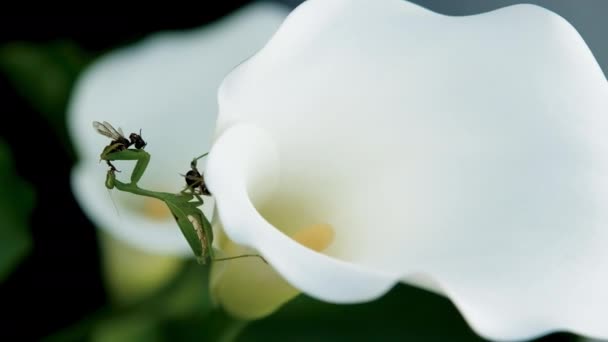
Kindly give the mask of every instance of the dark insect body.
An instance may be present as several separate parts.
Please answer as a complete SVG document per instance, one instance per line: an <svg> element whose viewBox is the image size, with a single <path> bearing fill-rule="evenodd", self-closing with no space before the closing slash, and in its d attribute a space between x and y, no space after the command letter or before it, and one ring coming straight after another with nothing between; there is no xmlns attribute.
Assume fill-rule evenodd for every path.
<svg viewBox="0 0 608 342"><path fill-rule="evenodd" d="M197 168L197 161L205 156L209 153L206 153L192 160L191 165L191 169L186 173L185 178L187 189L190 189L196 193L200 195L211 196L211 194L206 185L205 180L203 175Z"/></svg>

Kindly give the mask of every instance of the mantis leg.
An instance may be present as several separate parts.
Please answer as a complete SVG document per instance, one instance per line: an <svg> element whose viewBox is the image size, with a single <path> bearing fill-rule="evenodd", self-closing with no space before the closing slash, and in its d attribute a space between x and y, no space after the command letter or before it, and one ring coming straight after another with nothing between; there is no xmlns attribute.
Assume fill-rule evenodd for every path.
<svg viewBox="0 0 608 342"><path fill-rule="evenodd" d="M184 201L188 203L189 206L198 207L204 204L204 201L199 194L190 189L185 189L180 192L180 196ZM196 197L196 200L191 200Z"/></svg>
<svg viewBox="0 0 608 342"><path fill-rule="evenodd" d="M102 159L107 161L128 160L136 160L137 162L131 174L130 180L132 184L137 185L137 184L145 172L150 160L150 154L149 154L143 150L126 149L126 150L119 151L101 155Z"/></svg>
<svg viewBox="0 0 608 342"><path fill-rule="evenodd" d="M182 194L182 195L192 197L195 193L194 189L192 185L187 185L186 188L185 188L179 192Z"/></svg>
<svg viewBox="0 0 608 342"><path fill-rule="evenodd" d="M134 183L124 183L115 178L115 170L110 169L108 171L105 184L108 189L116 188L121 191L143 196L155 198L165 202L166 204L168 196L174 196L174 195L162 192L157 192L144 189L140 188Z"/></svg>
<svg viewBox="0 0 608 342"><path fill-rule="evenodd" d="M223 261L241 258L252 257L256 257L261 259L264 263L268 264L268 263L261 255L253 254L245 254L241 255L229 257L219 258L213 258L212 261Z"/></svg>
<svg viewBox="0 0 608 342"><path fill-rule="evenodd" d="M112 144L105 147L100 156L100 161L105 160L108 166L114 171L120 172L111 162L107 157L111 152L112 151L118 151L120 146L124 146L120 143L114 143L116 144Z"/></svg>
<svg viewBox="0 0 608 342"><path fill-rule="evenodd" d="M198 207L204 204L204 202L200 195L193 193L193 195L196 199L196 201L194 201L188 202L191 204L195 206L196 207Z"/></svg>
<svg viewBox="0 0 608 342"><path fill-rule="evenodd" d="M203 158L203 157L207 156L209 152L207 152L200 156L193 159L191 163L191 168L194 170L198 170L196 169L198 160Z"/></svg>

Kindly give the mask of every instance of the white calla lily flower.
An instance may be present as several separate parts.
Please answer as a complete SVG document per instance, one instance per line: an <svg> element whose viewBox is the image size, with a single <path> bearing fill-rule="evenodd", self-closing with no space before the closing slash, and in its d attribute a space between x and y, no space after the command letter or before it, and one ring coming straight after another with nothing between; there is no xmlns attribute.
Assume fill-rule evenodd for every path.
<svg viewBox="0 0 608 342"><path fill-rule="evenodd" d="M104 185L107 167L99 162L100 153L111 141L93 131L92 121L106 121L128 134L142 129L142 136L148 143L146 149L153 157L140 184L153 190L177 192L185 186L184 178L179 175L188 172L191 159L209 150L217 112L217 88L226 74L233 68L259 50L286 17L288 8L270 3L258 3L243 8L225 18L196 30L169 32L156 34L135 45L119 50L101 58L85 71L74 90L69 110L69 130L80 160L72 174L72 189L82 208L97 226L123 242L148 252L192 258L193 253L166 206L159 201L114 191L110 194ZM118 177L127 179L134 163L117 162ZM210 216L213 209L213 199L207 199L202 211Z"/></svg>
<svg viewBox="0 0 608 342"><path fill-rule="evenodd" d="M260 252L273 268L295 288L318 299L338 303L354 303L377 299L401 281L449 296L478 334L494 340L522 340L561 330L598 338L608 338L605 310L608 305L608 133L608 84L594 57L575 29L560 16L537 6L519 5L473 16L455 17L440 15L401 0L310 0L293 11L265 47L226 76L219 91L219 114L215 138L207 164L207 182L216 202L216 222L233 242ZM299 231L311 232L313 245L291 237ZM286 288L284 298L294 295Z"/></svg>

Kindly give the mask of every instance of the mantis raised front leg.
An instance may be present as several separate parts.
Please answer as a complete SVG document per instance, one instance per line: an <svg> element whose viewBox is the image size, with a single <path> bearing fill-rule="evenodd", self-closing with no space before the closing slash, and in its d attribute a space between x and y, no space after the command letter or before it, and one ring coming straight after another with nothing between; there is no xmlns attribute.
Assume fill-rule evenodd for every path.
<svg viewBox="0 0 608 342"><path fill-rule="evenodd" d="M127 149L116 151L105 148L101 155L101 159L108 161L125 160L135 160L136 164L131 174L130 183L125 183L118 180L115 175L116 170L112 167L108 170L105 184L108 189L116 189L138 195L159 199L167 205L200 264L205 264L209 261L218 261L253 256L263 258L259 255L247 254L232 257L216 258L213 248L213 231L210 223L199 208L203 203L202 198L190 187L177 194L153 191L141 188L137 184L142 177L150 160L150 154L141 149ZM193 159L193 165L196 165L195 161L202 157Z"/></svg>

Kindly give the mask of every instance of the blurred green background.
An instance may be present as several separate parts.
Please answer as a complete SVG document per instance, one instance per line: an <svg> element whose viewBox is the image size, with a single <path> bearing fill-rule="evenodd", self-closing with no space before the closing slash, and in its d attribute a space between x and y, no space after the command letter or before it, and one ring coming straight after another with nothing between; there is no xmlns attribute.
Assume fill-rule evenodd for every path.
<svg viewBox="0 0 608 342"><path fill-rule="evenodd" d="M103 53L132 43L152 33L167 30L184 30L208 25L251 1L224 1L193 8L182 7L169 10L162 17L121 15L106 17L78 14L64 17L42 16L3 16L0 25L0 95L2 99L3 122L0 126L0 306L4 320L0 330L0 340L103 341L163 341L167 340L244 341L348 341L359 340L480 341L447 299L402 284L376 302L356 305L334 305L320 302L302 295L290 302L273 315L253 322L240 321L212 308L208 296L207 269L192 262L184 262L171 280L141 294L116 294L111 288L104 266L113 267L102 256L100 237L71 194L69 176L76 157L67 135L65 118L66 106L73 85L82 70ZM605 71L608 66L608 24L604 17L608 10L608 1L599 0L563 1L535 1L563 16L577 27ZM461 15L478 13L519 2L506 0L466 1L418 0L414 2L444 14ZM565 332L542 337L541 341L572 341L578 338ZM301 1L278 1L291 9ZM128 247L122 256L130 257Z"/></svg>

